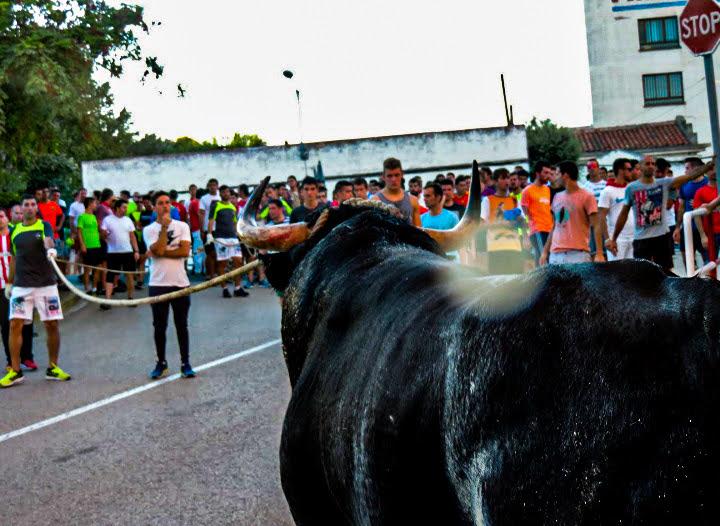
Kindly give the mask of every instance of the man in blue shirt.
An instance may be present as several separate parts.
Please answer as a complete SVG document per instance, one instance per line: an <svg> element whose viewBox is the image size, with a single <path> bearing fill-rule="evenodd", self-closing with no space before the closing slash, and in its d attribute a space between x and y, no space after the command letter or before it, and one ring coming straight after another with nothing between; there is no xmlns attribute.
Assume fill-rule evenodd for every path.
<svg viewBox="0 0 720 526"><path fill-rule="evenodd" d="M450 211L443 206L443 190L439 183L431 182L426 184L423 193L425 204L429 211L420 216L421 224L423 228L428 228L438 230L450 230L456 226L459 222L458 215ZM447 254L449 258L459 261L459 253L456 251Z"/></svg>

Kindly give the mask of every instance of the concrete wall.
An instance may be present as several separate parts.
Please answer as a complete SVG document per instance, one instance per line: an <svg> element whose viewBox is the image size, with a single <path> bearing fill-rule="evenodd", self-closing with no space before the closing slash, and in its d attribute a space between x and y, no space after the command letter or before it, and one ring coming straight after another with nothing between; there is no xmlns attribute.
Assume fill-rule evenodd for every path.
<svg viewBox="0 0 720 526"><path fill-rule="evenodd" d="M493 166L524 164L527 158L527 141L524 127L513 127L427 133L308 144L308 171L321 160L326 178L361 176L374 177L380 173L383 159L393 156L398 157L408 173L435 173L446 171L469 173L472 159ZM283 180L291 173L301 179L306 172L297 145L198 153L85 162L82 166L83 184L88 189L111 188L116 191L123 189L144 192L157 189L185 189L191 182L203 187L210 178L217 178L223 185L254 184L268 174L275 180Z"/></svg>
<svg viewBox="0 0 720 526"><path fill-rule="evenodd" d="M662 0L585 0L585 10L593 105L594 126L599 127L671 120L682 114L694 128L700 143L711 143L711 137L702 59L694 56L683 46L677 49L640 51L638 19L680 16L686 2ZM683 72L685 104L649 107L644 107L642 76L645 74ZM716 76L720 74L720 61L716 61ZM659 3L668 6L658 8Z"/></svg>

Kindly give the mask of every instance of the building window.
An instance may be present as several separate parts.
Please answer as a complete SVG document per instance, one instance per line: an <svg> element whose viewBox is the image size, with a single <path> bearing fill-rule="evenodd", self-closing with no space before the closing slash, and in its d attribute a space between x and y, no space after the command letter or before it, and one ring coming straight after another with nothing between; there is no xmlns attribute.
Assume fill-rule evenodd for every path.
<svg viewBox="0 0 720 526"><path fill-rule="evenodd" d="M669 17L648 19L642 19L638 20L639 29L640 51L646 51L677 48L680 47L678 27L678 20L676 16Z"/></svg>
<svg viewBox="0 0 720 526"><path fill-rule="evenodd" d="M682 72L675 72L673 73L668 73L648 75L643 75L643 86L645 106L650 106L680 104L684 104L684 94Z"/></svg>

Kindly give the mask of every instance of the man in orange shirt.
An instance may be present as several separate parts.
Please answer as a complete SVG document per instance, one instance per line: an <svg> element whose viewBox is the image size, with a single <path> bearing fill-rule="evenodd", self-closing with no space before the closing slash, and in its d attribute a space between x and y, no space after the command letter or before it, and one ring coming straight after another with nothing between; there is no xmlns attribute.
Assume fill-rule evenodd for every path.
<svg viewBox="0 0 720 526"><path fill-rule="evenodd" d="M58 230L64 222L65 216L59 204L49 199L49 188L37 189L35 193L38 209L43 220L49 223L52 229L54 239L57 240L59 236Z"/></svg>
<svg viewBox="0 0 720 526"><path fill-rule="evenodd" d="M538 161L534 167L533 182L522 191L521 204L523 212L529 223L529 234L534 253L536 265L538 265L549 235L553 228L553 219L551 209L551 190L547 183L552 178L552 167L544 161Z"/></svg>
<svg viewBox="0 0 720 526"><path fill-rule="evenodd" d="M483 197L481 204L481 219L487 223L507 223L507 227L497 227L487 232L487 242L489 271L491 275L508 274L521 274L524 269L524 263L521 240L518 231L521 213L516 200L509 192L510 172L503 168L494 170L492 178L494 182L495 194Z"/></svg>

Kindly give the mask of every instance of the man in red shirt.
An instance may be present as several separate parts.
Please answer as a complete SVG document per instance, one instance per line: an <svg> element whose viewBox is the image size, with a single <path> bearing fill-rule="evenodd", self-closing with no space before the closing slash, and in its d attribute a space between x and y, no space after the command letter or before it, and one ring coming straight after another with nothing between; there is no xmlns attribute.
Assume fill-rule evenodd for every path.
<svg viewBox="0 0 720 526"><path fill-rule="evenodd" d="M175 190L170 190L169 194L171 201L171 206L177 209L180 216L180 221L187 223L188 221L188 213L186 208L182 202L178 201L178 192Z"/></svg>
<svg viewBox="0 0 720 526"><path fill-rule="evenodd" d="M706 208L711 209L712 213L703 217L696 216L694 219L701 238L702 245L708 252L710 261L716 260L718 256L717 250L720 243L720 211L710 205L718 198L717 177L714 169L707 174L708 180L708 184L697 189L693 201L693 209L697 209L702 206L707 205Z"/></svg>
<svg viewBox="0 0 720 526"><path fill-rule="evenodd" d="M201 228L202 222L200 218L200 200L192 193L187 203L188 205L186 215L190 228L191 234L191 241L193 264L193 274L204 274L204 266L205 254L203 248L203 243L201 235Z"/></svg>
<svg viewBox="0 0 720 526"><path fill-rule="evenodd" d="M466 208L468 203L470 182L470 177L465 175L461 175L456 178L455 183L455 195L453 199L455 204Z"/></svg>
<svg viewBox="0 0 720 526"><path fill-rule="evenodd" d="M42 188L35 191L38 209L43 220L48 222L52 226L54 240L57 240L59 236L58 231L64 221L65 216L59 204L49 199L49 188Z"/></svg>

